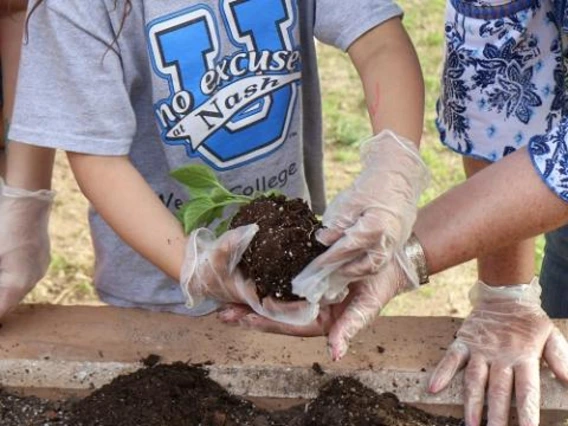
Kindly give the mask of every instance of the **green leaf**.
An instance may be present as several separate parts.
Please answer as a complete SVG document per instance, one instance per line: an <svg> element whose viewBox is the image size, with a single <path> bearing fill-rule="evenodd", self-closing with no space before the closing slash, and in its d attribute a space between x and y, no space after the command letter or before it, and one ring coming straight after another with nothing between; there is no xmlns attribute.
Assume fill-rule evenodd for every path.
<svg viewBox="0 0 568 426"><path fill-rule="evenodd" d="M211 191L210 196L210 198L216 203L222 203L235 199L235 195L223 188L215 188Z"/></svg>
<svg viewBox="0 0 568 426"><path fill-rule="evenodd" d="M215 233L217 237L218 237L228 230L232 217L230 217L220 222L219 224L215 229Z"/></svg>
<svg viewBox="0 0 568 426"><path fill-rule="evenodd" d="M183 204L175 214L178 220L183 223L184 222L184 218L185 212L188 208L189 206L189 202L187 202Z"/></svg>
<svg viewBox="0 0 568 426"><path fill-rule="evenodd" d="M222 191L229 192L220 183L214 172L208 166L197 164L192 164L176 169L169 174L175 179L187 187L191 196L194 198L202 197L207 195L215 189L219 187Z"/></svg>
<svg viewBox="0 0 568 426"><path fill-rule="evenodd" d="M232 205L241 205L249 203L253 200L253 197L242 195L234 194L228 190L220 183L215 174L209 167L203 165L193 164L179 168L170 173L172 177L187 187L192 200L184 203L176 215L183 224L184 229L187 234L200 227L208 227L214 220L222 218L225 207ZM221 222L217 228L217 232L223 232L227 229L230 219Z"/></svg>
<svg viewBox="0 0 568 426"><path fill-rule="evenodd" d="M207 197L200 197L190 200L187 204L183 206L183 223L185 232L188 234L195 229L208 226L216 219L222 217L224 206L220 206L212 201L212 199Z"/></svg>

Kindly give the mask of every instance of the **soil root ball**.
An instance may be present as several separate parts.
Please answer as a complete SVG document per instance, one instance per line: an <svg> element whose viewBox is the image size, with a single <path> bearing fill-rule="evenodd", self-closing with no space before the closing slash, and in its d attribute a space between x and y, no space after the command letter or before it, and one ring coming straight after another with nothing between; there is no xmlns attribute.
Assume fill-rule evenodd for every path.
<svg viewBox="0 0 568 426"><path fill-rule="evenodd" d="M260 227L258 232L245 252L239 265L246 276L255 282L260 300L269 295L283 301L294 301L300 298L292 293L291 284L292 279L301 272L310 261L325 251L327 247L321 244L315 237L315 232L323 226L304 200L298 199L288 199L282 195L260 196L249 204L241 207L231 221L230 228L256 223Z"/></svg>

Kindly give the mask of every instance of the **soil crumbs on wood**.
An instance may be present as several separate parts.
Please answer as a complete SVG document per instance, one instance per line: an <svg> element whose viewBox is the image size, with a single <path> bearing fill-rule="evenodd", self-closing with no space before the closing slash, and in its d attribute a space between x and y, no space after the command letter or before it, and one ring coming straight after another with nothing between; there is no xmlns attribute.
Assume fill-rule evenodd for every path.
<svg viewBox="0 0 568 426"><path fill-rule="evenodd" d="M284 411L270 413L256 407L250 402L232 395L215 382L208 378L208 373L201 368L180 363L141 369L131 374L120 376L83 399L76 402L51 402L32 397L18 397L0 391L0 424L4 426L205 426L234 426L238 425L265 426L456 426L464 424L460 420L433 416L400 403L393 394L377 394L354 379L343 377L334 378L322 388L319 397L307 404Z"/></svg>
<svg viewBox="0 0 568 426"><path fill-rule="evenodd" d="M256 223L260 229L243 255L240 266L246 276L254 280L257 287L257 294L261 300L268 295L280 300L287 301L299 300L298 296L292 294L291 283L292 279L312 260L325 251L326 247L317 241L315 237L315 232L323 226L311 210L306 202L300 199L288 199L282 195L260 196L249 204L241 207L231 221L230 228Z"/></svg>

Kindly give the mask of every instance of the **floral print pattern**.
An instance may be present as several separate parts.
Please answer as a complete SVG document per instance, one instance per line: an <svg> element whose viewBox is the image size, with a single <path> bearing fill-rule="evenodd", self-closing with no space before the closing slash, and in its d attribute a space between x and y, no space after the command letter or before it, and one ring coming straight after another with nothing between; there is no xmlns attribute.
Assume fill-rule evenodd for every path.
<svg viewBox="0 0 568 426"><path fill-rule="evenodd" d="M489 20L476 19L462 15L448 2L445 28L446 42L446 56L442 80L442 91L438 104L437 126L443 143L459 153L493 161L497 160L531 141L534 136L548 133L559 124L564 104L564 76L560 35L553 4L548 0L533 1L533 6L511 15ZM484 7L505 4L504 0L461 0L469 5Z"/></svg>
<svg viewBox="0 0 568 426"><path fill-rule="evenodd" d="M560 197L565 201L568 201L568 149L567 145L568 129L568 116L549 134L534 136L529 143L529 151L534 165L546 184Z"/></svg>
<svg viewBox="0 0 568 426"><path fill-rule="evenodd" d="M554 108L560 107L563 113L562 119L556 126L552 126L550 131L542 134L533 136L529 142L529 153L536 169L547 186L563 200L568 202L568 97L560 97ZM561 33L561 41L559 45L562 52L562 58L564 65L561 71L555 72L555 84L559 91L567 94L568 84L568 76L566 72L566 65L568 61L568 9L566 0L555 0L552 2L554 18L559 25Z"/></svg>

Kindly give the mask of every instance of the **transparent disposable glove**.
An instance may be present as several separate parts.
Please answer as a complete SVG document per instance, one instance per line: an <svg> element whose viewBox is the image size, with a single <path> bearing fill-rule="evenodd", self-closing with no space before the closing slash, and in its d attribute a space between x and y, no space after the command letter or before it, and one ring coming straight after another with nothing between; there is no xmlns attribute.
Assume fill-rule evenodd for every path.
<svg viewBox="0 0 568 426"><path fill-rule="evenodd" d="M417 204L421 193L428 184L429 176L427 168L421 159L414 143L387 129L362 144L361 151L362 171L351 186L336 196L325 212L322 220L325 227L316 234L318 240L330 248L311 262L293 281L293 292L315 303L323 299L335 302L350 282L374 275L408 239L417 215Z"/></svg>
<svg viewBox="0 0 568 426"><path fill-rule="evenodd" d="M399 294L412 289L418 287L418 278L413 266L401 250L387 264L379 273L360 281L352 282L348 287L348 296L340 302L329 305L321 305L318 317L311 323L304 326L294 326L276 322L255 314L248 307L233 305L228 307L219 314L222 321L230 323L237 323L245 327L268 332L306 337L324 335L328 335L328 346L332 360L339 360L347 353L350 342L355 335L373 321L375 317L389 301Z"/></svg>
<svg viewBox="0 0 568 426"><path fill-rule="evenodd" d="M180 281L181 287L187 299L187 307L192 308L198 306L207 299L213 299L222 303L235 303L244 304L260 315L278 321L290 324L301 325L307 324L314 320L318 314L319 306L305 301L283 302L267 296L261 300L257 296L255 283L250 279L246 279L237 266L241 259L243 254L259 229L256 223L227 231L217 238L212 231L206 228L200 228L191 232L187 243L184 263L181 270Z"/></svg>
<svg viewBox="0 0 568 426"><path fill-rule="evenodd" d="M564 382L568 382L568 343L540 306L541 288L536 278L529 284L498 287L490 287L479 280L469 293L474 309L458 331L456 338L435 370L430 380L429 391L436 393L445 388L459 369L465 366L464 404L466 425L475 426L480 424L485 395L487 390L488 414L489 426L499 426L508 424L512 392L514 385L520 426L538 425L540 414L540 358L544 358L555 375Z"/></svg>
<svg viewBox="0 0 568 426"><path fill-rule="evenodd" d="M50 245L48 233L48 221L54 193L47 190L32 192L21 189L9 187L0 178L0 318L16 306L45 274L50 262Z"/></svg>

